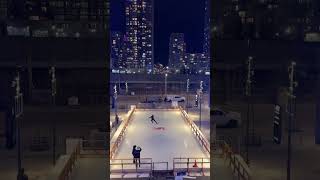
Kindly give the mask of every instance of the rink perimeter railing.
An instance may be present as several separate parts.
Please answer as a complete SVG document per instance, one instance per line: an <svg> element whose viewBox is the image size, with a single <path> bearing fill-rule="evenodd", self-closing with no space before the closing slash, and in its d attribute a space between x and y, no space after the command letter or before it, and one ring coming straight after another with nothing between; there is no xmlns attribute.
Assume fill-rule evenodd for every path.
<svg viewBox="0 0 320 180"><path fill-rule="evenodd" d="M147 106L133 106L127 114L127 116L119 127L117 131L114 135L111 141L110 154L110 167L111 173L116 174L122 174L131 173L140 174L151 175L153 171L169 171L169 162L152 162L152 158L141 158L141 167L137 168L133 162L133 159L113 159L124 137L126 129L130 122L131 118L133 114L136 110L140 111L157 110L176 111L180 111L182 116L185 121L190 127L200 144L206 154L210 157L210 144L200 130L189 117L182 107L168 108L169 107L154 108ZM182 157L178 158L173 158L173 172L176 173L183 171L188 173L189 175L200 176L207 176L210 172L210 158L195 158Z"/></svg>
<svg viewBox="0 0 320 180"><path fill-rule="evenodd" d="M131 108L128 112L124 120L118 128L118 129L115 133L111 140L110 145L110 159L113 159L118 149L121 144L122 140L124 137L126 129L128 126L132 116L136 108L136 106L131 106Z"/></svg>
<svg viewBox="0 0 320 180"><path fill-rule="evenodd" d="M189 116L184 109L180 106L179 108L183 117L183 118L188 125L189 125L192 131L196 137L200 144L204 149L209 158L210 156L210 144L208 140L205 137L201 131L197 126L189 117Z"/></svg>
<svg viewBox="0 0 320 180"><path fill-rule="evenodd" d="M252 176L252 174L249 167L248 166L241 156L233 152L233 151L230 145L223 140L216 140L214 143L216 147L220 147L221 151L221 156L226 160L224 161L228 162L229 167L232 169L234 175L235 174L239 180L250 180Z"/></svg>
<svg viewBox="0 0 320 180"><path fill-rule="evenodd" d="M152 158L140 158L140 167L138 164L134 163L132 158L130 159L114 159L110 160L110 169L113 174L124 174L128 173L143 174L148 175L148 177L150 177L152 173L153 169L153 165Z"/></svg>
<svg viewBox="0 0 320 180"><path fill-rule="evenodd" d="M176 174L180 172L185 172L189 175L194 176L206 176L210 174L210 158L174 158L173 161L173 168L174 174Z"/></svg>

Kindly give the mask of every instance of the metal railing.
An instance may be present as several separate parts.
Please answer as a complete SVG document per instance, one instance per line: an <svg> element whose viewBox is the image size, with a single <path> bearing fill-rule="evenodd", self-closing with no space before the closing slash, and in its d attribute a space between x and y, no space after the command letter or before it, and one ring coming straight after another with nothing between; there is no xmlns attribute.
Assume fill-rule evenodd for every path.
<svg viewBox="0 0 320 180"><path fill-rule="evenodd" d="M209 173L210 169L210 159L208 158L174 158L173 161L173 168L174 174L180 171L185 171L189 174L193 172L199 172L203 176L205 175L205 171Z"/></svg>
<svg viewBox="0 0 320 180"><path fill-rule="evenodd" d="M84 140L80 141L82 142L82 150L105 150L105 141L103 140Z"/></svg>
<svg viewBox="0 0 320 180"><path fill-rule="evenodd" d="M128 116L122 123L124 123L124 124L117 138L116 137L116 141L110 145L111 149L110 147L110 159L112 159L116 153L122 141L122 140L124 137L126 129L128 126L131 119L132 115L136 108L134 106L134 108L130 110Z"/></svg>
<svg viewBox="0 0 320 180"><path fill-rule="evenodd" d="M210 156L210 144L209 142L202 133L195 123L189 118L188 114L184 111L182 107L180 106L179 108L183 117L186 122L190 127L193 132L196 136L199 141L200 145L205 149L206 153Z"/></svg>
<svg viewBox="0 0 320 180"><path fill-rule="evenodd" d="M152 158L140 158L140 166L132 161L134 160L132 159L114 159L110 160L110 172L113 173L147 173L151 176L153 168L153 165Z"/></svg>
<svg viewBox="0 0 320 180"><path fill-rule="evenodd" d="M166 170L167 172L168 168L168 162L153 162L152 166L152 170ZM165 164L165 167L167 168L155 168L155 164Z"/></svg>
<svg viewBox="0 0 320 180"><path fill-rule="evenodd" d="M222 151L222 155L224 156L225 160L229 160L229 166L233 169L233 173L237 175L239 180L250 180L251 178L251 173L248 166L247 166L245 162L241 160L240 156L235 154L232 150L232 148L225 142L220 142L219 144L221 145Z"/></svg>
<svg viewBox="0 0 320 180"><path fill-rule="evenodd" d="M66 180L70 179L70 177L74 168L79 157L80 151L80 143L77 143L72 152L72 153L59 157L61 158L60 161L61 162L60 166L58 166L56 165L48 175L46 178L48 180Z"/></svg>

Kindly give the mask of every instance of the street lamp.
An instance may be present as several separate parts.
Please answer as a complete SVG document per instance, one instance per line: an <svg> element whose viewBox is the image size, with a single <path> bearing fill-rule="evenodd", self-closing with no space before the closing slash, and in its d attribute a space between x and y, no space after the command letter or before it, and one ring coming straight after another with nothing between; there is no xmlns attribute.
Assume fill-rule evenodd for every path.
<svg viewBox="0 0 320 180"><path fill-rule="evenodd" d="M200 105L199 110L199 128L201 132L201 107L202 101L201 103L202 97L203 83L203 81L200 81L200 85L199 96L199 107Z"/></svg>
<svg viewBox="0 0 320 180"><path fill-rule="evenodd" d="M298 83L295 79L294 74L295 76L295 69L296 63L294 62L292 62L288 69L289 73L289 79L290 83L289 85L288 100L287 113L288 111L288 138L287 157L287 180L290 180L291 178L291 140L292 126L292 122L294 114L293 109L293 104L296 97L294 94L294 88L296 88L298 84Z"/></svg>
<svg viewBox="0 0 320 180"><path fill-rule="evenodd" d="M22 176L21 159L21 120L20 116L21 117L23 113L23 95L20 90L20 76L18 71L17 75L12 82L12 88L15 88L14 104L13 111L17 124L17 146L18 166L18 172L17 179L20 180L18 179Z"/></svg>
<svg viewBox="0 0 320 180"><path fill-rule="evenodd" d="M49 73L51 76L51 95L52 101L51 99L52 105L54 108L55 106L56 90L56 84L55 67L53 66L49 69ZM54 118L52 118L53 129L52 130L52 145L53 149L52 151L53 165L55 165L56 161L56 123Z"/></svg>
<svg viewBox="0 0 320 180"><path fill-rule="evenodd" d="M168 74L166 72L165 77L165 97L167 97L167 78Z"/></svg>
<svg viewBox="0 0 320 180"><path fill-rule="evenodd" d="M115 118L116 122L118 122L117 119L118 118L117 111L117 87L118 86L114 85L114 94L115 108Z"/></svg>
<svg viewBox="0 0 320 180"><path fill-rule="evenodd" d="M246 131L246 138L245 143L246 147L245 151L246 155L246 162L249 166L249 135L250 117L250 100L251 93L252 75L254 75L254 71L252 69L252 63L253 59L250 55L247 61L247 72L246 89L245 94L247 98L247 114Z"/></svg>
<svg viewBox="0 0 320 180"><path fill-rule="evenodd" d="M121 84L120 79L120 69L118 69L118 88L120 93L120 82Z"/></svg>
<svg viewBox="0 0 320 180"><path fill-rule="evenodd" d="M128 93L128 84L126 80L125 85L125 87L126 91L125 89L127 95Z"/></svg>
<svg viewBox="0 0 320 180"><path fill-rule="evenodd" d="M189 89L190 81L191 80L187 79L187 91L186 89L187 95L187 101L186 106L187 112L188 114L188 108L189 94Z"/></svg>

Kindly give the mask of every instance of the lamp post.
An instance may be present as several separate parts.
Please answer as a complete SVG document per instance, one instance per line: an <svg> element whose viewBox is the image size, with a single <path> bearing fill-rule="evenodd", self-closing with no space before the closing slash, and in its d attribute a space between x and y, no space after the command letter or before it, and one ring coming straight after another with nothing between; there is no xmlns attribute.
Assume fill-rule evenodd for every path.
<svg viewBox="0 0 320 180"><path fill-rule="evenodd" d="M128 93L128 84L126 80L125 85L126 96Z"/></svg>
<svg viewBox="0 0 320 180"><path fill-rule="evenodd" d="M202 99L202 95L203 85L203 81L200 81L200 85L199 96L199 128L201 132L201 117L202 113L201 115L202 111L201 112L202 109L201 108L202 104L201 106L202 102L201 103Z"/></svg>
<svg viewBox="0 0 320 180"><path fill-rule="evenodd" d="M118 69L118 89L120 93L120 83L121 85L120 76L120 69Z"/></svg>
<svg viewBox="0 0 320 180"><path fill-rule="evenodd" d="M186 108L188 114L188 110L189 96L189 89L190 81L191 80L187 79L187 90L186 88L187 95L187 99Z"/></svg>
<svg viewBox="0 0 320 180"><path fill-rule="evenodd" d="M252 82L251 80L254 73L252 69L252 63L253 59L250 55L247 61L247 72L246 89L245 93L247 100L247 114L246 131L246 138L245 142L246 151L245 149L246 157L246 162L249 166L249 135L250 117L250 105L251 87Z"/></svg>
<svg viewBox="0 0 320 180"><path fill-rule="evenodd" d="M114 89L114 94L115 108L115 117L116 119L115 119L117 123L117 118L118 118L117 115L118 117L117 112L117 87L115 84Z"/></svg>
<svg viewBox="0 0 320 180"><path fill-rule="evenodd" d="M23 113L23 95L20 90L20 76L18 71L17 74L17 75L12 82L12 88L15 88L14 104L13 111L17 124L17 152L18 160L17 158L18 170L17 179L19 180L19 179L22 175L21 154L21 117Z"/></svg>
<svg viewBox="0 0 320 180"><path fill-rule="evenodd" d="M299 82L295 81L295 69L296 63L294 62L292 62L288 69L289 73L289 83L288 102L287 110L288 114L288 138L287 157L287 180L290 180L291 178L291 153L292 155L291 148L292 148L291 141L292 126L292 122L294 114L293 109L293 104L296 97L294 94L294 88L296 88Z"/></svg>
<svg viewBox="0 0 320 180"><path fill-rule="evenodd" d="M168 74L166 72L165 77L165 97L167 97L167 78Z"/></svg>
<svg viewBox="0 0 320 180"><path fill-rule="evenodd" d="M53 108L55 107L56 90L56 84L55 67L53 66L49 69L49 73L51 76L51 100ZM56 163L56 123L54 117L52 120L53 129L52 130L52 148L53 146L52 155L53 165L57 164Z"/></svg>

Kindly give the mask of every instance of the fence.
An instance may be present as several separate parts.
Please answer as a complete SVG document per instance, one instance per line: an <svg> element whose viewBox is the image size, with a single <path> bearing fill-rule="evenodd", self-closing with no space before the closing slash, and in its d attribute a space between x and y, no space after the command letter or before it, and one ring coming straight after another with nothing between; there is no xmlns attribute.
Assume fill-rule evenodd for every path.
<svg viewBox="0 0 320 180"><path fill-rule="evenodd" d="M118 129L114 136L115 137L111 139L110 152L110 159L112 159L117 151L119 146L120 146L121 142L124 137L127 126L128 126L131 119L132 115L136 108L135 105L134 108L133 106L129 112L128 112L127 116L122 123Z"/></svg>
<svg viewBox="0 0 320 180"><path fill-rule="evenodd" d="M138 162L137 164L133 162L133 159L114 159L110 160L110 169L111 173L123 173L121 174L128 173L146 173L150 175L148 176L151 176L153 168L152 158L140 158L140 166L138 169Z"/></svg>
<svg viewBox="0 0 320 180"><path fill-rule="evenodd" d="M200 130L192 120L191 121L188 115L182 107L180 106L179 108L183 117L186 122L190 127L194 134L195 134L201 145L205 150L208 155L210 156L210 144L209 142L205 137Z"/></svg>
<svg viewBox="0 0 320 180"><path fill-rule="evenodd" d="M174 174L179 173L177 172L185 171L189 174L194 173L201 173L202 176L204 176L206 172L209 173L210 169L210 159L208 158L174 158L173 161L173 168Z"/></svg>
<svg viewBox="0 0 320 180"><path fill-rule="evenodd" d="M77 160L78 160L80 152L80 143L78 142L72 147L70 147L68 148L73 150L66 155L64 155L60 156L55 166L49 173L46 179L47 180L68 180L75 166Z"/></svg>
<svg viewBox="0 0 320 180"><path fill-rule="evenodd" d="M153 162L152 167L153 170L166 170L167 172L168 168L168 162ZM165 164L165 168L162 168L164 167L160 165ZM161 166L158 166L159 165Z"/></svg>
<svg viewBox="0 0 320 180"><path fill-rule="evenodd" d="M222 141L218 142L218 143L221 147L222 151L222 155L223 155L225 159L229 161L229 166L233 169L233 173L237 175L239 180L250 180L251 178L251 173L249 168L245 162L243 160L240 155L235 154L232 150L232 149L226 142Z"/></svg>

